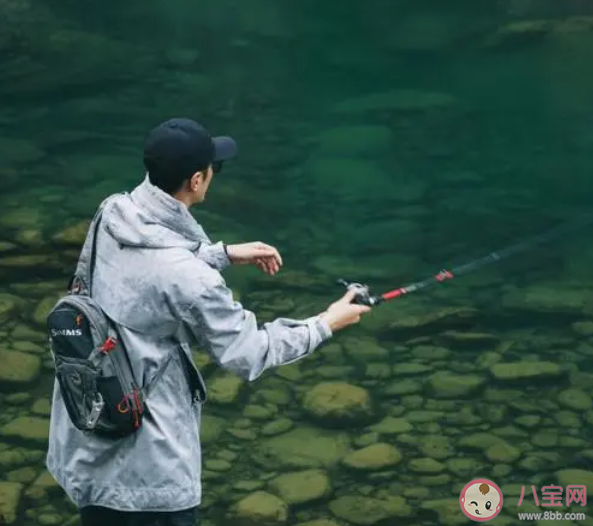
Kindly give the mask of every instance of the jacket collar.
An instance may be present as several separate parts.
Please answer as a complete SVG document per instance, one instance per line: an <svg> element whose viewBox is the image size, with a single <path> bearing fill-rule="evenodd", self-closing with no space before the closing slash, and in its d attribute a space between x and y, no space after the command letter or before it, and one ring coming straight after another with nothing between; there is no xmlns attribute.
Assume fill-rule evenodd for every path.
<svg viewBox="0 0 593 526"><path fill-rule="evenodd" d="M165 226L190 241L210 243L210 241L204 230L198 223L185 205L150 182L148 175L146 175L144 181L131 192L131 199L141 207L142 207L152 220Z"/></svg>

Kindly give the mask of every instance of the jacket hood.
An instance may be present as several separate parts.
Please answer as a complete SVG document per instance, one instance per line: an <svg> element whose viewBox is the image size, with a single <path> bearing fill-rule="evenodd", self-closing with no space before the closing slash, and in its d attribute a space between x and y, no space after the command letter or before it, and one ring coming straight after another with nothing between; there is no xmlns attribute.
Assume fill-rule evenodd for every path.
<svg viewBox="0 0 593 526"><path fill-rule="evenodd" d="M169 248L184 248L194 251L203 243L209 244L210 240L202 228L196 221L185 205L152 184L146 175L145 180L130 193L120 194L107 204L103 213L103 221L108 232L122 246L158 249Z"/></svg>

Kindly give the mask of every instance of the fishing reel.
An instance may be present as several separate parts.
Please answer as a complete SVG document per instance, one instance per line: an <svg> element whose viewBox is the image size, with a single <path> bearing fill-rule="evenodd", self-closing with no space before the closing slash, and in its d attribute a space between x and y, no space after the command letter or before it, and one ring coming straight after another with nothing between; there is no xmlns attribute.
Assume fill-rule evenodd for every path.
<svg viewBox="0 0 593 526"><path fill-rule="evenodd" d="M356 290L356 295L352 303L369 306L374 306L381 302L381 298L377 296L372 296L368 286L360 283L354 282L348 282L343 279L338 279L337 283L344 286L349 290Z"/></svg>

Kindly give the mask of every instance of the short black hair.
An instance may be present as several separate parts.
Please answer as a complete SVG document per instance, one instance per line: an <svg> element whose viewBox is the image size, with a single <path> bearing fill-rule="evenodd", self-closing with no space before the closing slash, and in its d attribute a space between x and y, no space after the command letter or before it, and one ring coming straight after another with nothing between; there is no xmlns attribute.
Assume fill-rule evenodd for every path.
<svg viewBox="0 0 593 526"><path fill-rule="evenodd" d="M171 194L180 190L185 182L191 178L195 173L206 170L212 163L226 160L235 156L237 152L236 142L230 137L212 137L204 127L192 120L185 118L175 118L166 121L153 128L146 139L144 150L144 164L148 174L150 182L165 192Z"/></svg>
<svg viewBox="0 0 593 526"><path fill-rule="evenodd" d="M208 165L203 167L196 167L191 170L179 165L173 165L161 163L155 160L145 158L144 163L151 184L159 188L169 194L173 194L181 190L185 182L189 180L195 173L207 169Z"/></svg>

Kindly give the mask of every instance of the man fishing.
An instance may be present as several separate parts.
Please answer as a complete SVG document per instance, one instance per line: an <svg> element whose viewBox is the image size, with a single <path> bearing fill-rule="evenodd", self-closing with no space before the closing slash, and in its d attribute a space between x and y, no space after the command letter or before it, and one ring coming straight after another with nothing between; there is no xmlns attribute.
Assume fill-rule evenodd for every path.
<svg viewBox="0 0 593 526"><path fill-rule="evenodd" d="M117 323L136 377L147 383L163 371L146 401L148 410L141 428L135 434L114 440L81 431L70 422L61 389L54 388L47 467L79 509L83 526L188 526L196 524L202 491L201 478L200 420L206 389L191 356L190 345L194 343L211 354L221 367L253 382L267 369L292 363L310 354L337 331L358 322L370 307L353 303L357 291L351 290L321 313L303 320L278 319L259 328L254 314L235 302L220 272L230 264L253 264L271 276L278 272L283 262L276 248L260 242L231 245L213 244L188 210L192 206L203 202L214 174L221 171L222 163L235 157L238 148L231 137L212 137L206 129L190 119L178 118L161 123L148 134L143 153L147 176L131 193L113 195L105 201L96 237L92 295L103 311ZM167 356L170 361L165 369L160 368ZM80 259L89 257L84 248Z"/></svg>

